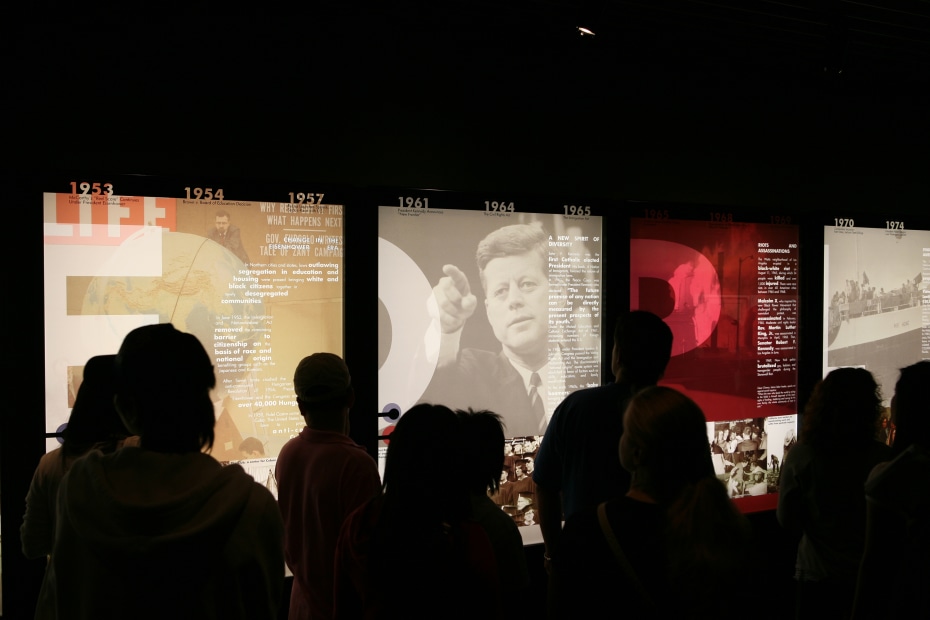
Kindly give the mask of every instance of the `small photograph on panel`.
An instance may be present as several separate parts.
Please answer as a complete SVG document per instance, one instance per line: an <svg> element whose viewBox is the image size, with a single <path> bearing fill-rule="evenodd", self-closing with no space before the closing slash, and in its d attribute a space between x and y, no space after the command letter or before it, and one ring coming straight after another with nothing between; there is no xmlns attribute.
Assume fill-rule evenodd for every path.
<svg viewBox="0 0 930 620"><path fill-rule="evenodd" d="M726 485L729 495L734 498L749 497L777 493L780 465L791 446L796 442L795 431L795 416L776 417L710 422L708 428L712 460L717 477Z"/></svg>

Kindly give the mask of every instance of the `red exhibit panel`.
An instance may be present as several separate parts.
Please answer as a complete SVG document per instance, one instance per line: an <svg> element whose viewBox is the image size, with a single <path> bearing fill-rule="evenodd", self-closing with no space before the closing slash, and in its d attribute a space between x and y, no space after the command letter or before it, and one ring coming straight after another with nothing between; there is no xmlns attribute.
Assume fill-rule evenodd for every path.
<svg viewBox="0 0 930 620"><path fill-rule="evenodd" d="M672 358L661 383L685 392L702 408L708 421L708 439L718 477L727 484L731 496L746 512L775 508L779 465L796 440L798 367L798 227L792 225L733 222L731 218L702 221L661 218L634 218L631 222L630 268L630 307L657 313L671 327L674 337Z"/></svg>

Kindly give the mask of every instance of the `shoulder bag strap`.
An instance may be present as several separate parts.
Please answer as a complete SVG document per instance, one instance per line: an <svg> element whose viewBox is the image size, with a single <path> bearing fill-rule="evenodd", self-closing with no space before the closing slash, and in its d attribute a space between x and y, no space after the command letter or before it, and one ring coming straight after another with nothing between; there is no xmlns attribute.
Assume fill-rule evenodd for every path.
<svg viewBox="0 0 930 620"><path fill-rule="evenodd" d="M619 565L639 593L643 600L650 606L654 606L652 598L648 593L637 575L622 549L608 520L605 501L598 506L597 511L598 519L603 533Z"/></svg>

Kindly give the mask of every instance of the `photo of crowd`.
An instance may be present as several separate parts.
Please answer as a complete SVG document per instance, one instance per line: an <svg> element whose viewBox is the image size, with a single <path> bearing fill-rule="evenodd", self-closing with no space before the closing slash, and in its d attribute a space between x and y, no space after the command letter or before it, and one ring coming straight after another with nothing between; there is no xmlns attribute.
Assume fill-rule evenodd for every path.
<svg viewBox="0 0 930 620"><path fill-rule="evenodd" d="M537 450L542 436L528 436L505 441L504 447L504 467L501 474L500 488L489 497L506 513L511 516L518 526L529 526L538 524L536 498L536 488L532 478Z"/></svg>
<svg viewBox="0 0 930 620"><path fill-rule="evenodd" d="M783 445L770 452L769 437L766 431L764 417L733 421L714 422L710 448L717 477L726 484L729 496L733 498L763 495L777 492L777 488L780 465L785 455L796 442L796 435L790 430Z"/></svg>

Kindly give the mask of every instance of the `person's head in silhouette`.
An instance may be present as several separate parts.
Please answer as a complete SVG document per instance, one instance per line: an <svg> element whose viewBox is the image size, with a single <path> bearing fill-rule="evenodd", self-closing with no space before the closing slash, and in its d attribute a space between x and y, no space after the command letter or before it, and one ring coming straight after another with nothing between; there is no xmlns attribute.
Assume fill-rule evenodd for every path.
<svg viewBox="0 0 930 620"><path fill-rule="evenodd" d="M636 310L621 315L617 320L614 331L614 342L612 354L612 370L616 381L630 383L639 388L655 385L663 375L671 355L673 335L671 329L656 315L648 311Z"/></svg>
<svg viewBox="0 0 930 620"><path fill-rule="evenodd" d="M624 430L620 444L620 461L633 476L633 486L640 489L657 502L667 504L679 496L684 488L706 478L714 478L715 474L708 444L705 416L696 403L683 394L671 388L655 386L641 391L631 401L624 416Z"/></svg>
<svg viewBox="0 0 930 620"><path fill-rule="evenodd" d="M915 443L930 449L930 408L927 397L927 387L930 383L930 361L921 361L900 370L900 376L895 387L895 394L892 400L892 421L895 427L894 450L899 453Z"/></svg>
<svg viewBox="0 0 930 620"><path fill-rule="evenodd" d="M501 482L506 479L502 478L504 462L504 432L500 416L490 411L484 410L476 411L469 409L455 412L461 424L465 454L465 479L471 493L476 494L493 493L498 490Z"/></svg>
<svg viewBox="0 0 930 620"><path fill-rule="evenodd" d="M804 409L804 419L800 440L807 444L828 449L837 448L847 448L875 440L878 432L878 420L882 411L880 388L870 372L862 368L843 367L833 370L817 384Z"/></svg>
<svg viewBox="0 0 930 620"><path fill-rule="evenodd" d="M298 407L308 426L313 429L347 434L349 430L349 410L354 403L355 397L348 368L342 358L332 353L319 352L306 357L298 364L294 377L294 384Z"/></svg>
<svg viewBox="0 0 930 620"><path fill-rule="evenodd" d="M120 441L130 434L114 406L114 396L115 390L114 373L115 355L103 355L90 358L84 366L83 377L66 427L62 433L62 449L61 453L64 458L73 458L83 454L94 447L98 447L107 452L116 448Z"/></svg>
<svg viewBox="0 0 930 620"><path fill-rule="evenodd" d="M390 520L407 519L413 524L418 522L432 524L457 522L468 514L470 504L463 477L463 442L459 420L451 409L442 405L418 404L402 415L390 437L383 479L385 516ZM442 466L436 466L436 445L442 446Z"/></svg>
<svg viewBox="0 0 930 620"><path fill-rule="evenodd" d="M213 448L215 417L210 391L215 385L215 377L210 359L200 342L191 334L180 332L170 324L159 324L140 327L130 332L123 341L115 360L117 385L116 406L128 429L140 436L140 444L143 448L161 452L183 453Z"/></svg>

